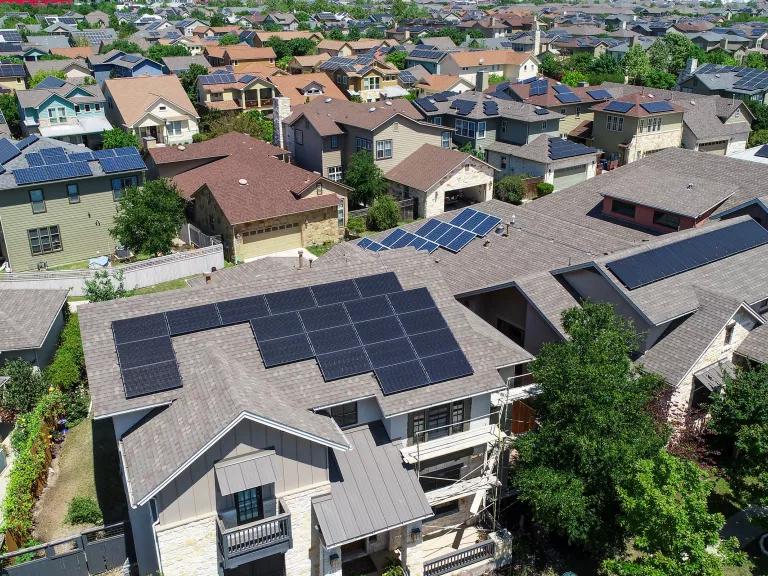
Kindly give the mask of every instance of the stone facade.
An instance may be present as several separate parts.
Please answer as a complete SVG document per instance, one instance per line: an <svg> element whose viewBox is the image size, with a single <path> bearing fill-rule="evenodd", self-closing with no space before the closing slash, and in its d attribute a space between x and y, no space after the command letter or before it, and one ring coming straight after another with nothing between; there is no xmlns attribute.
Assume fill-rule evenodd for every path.
<svg viewBox="0 0 768 576"><path fill-rule="evenodd" d="M316 573L320 559L320 547L316 532L313 528L312 497L328 493L330 489L329 484L324 483L307 489L280 495L282 501L289 511L291 516L292 548L285 553L285 574L292 576L311 576Z"/></svg>
<svg viewBox="0 0 768 576"><path fill-rule="evenodd" d="M305 215L305 223L302 240L304 246L308 246L330 242L336 242L341 236L343 228L339 228L338 221L338 208L327 208L325 209L312 212Z"/></svg>
<svg viewBox="0 0 768 576"><path fill-rule="evenodd" d="M411 576L423 576L424 568L424 553L422 545L423 541L423 531L419 522L417 524L406 526L402 538L406 540L406 565ZM418 528L419 532L412 537L411 534L413 528Z"/></svg>
<svg viewBox="0 0 768 576"><path fill-rule="evenodd" d="M161 565L161 571L164 576L214 576L219 573L218 547L217 542L216 515L212 514L194 520L157 529L157 540Z"/></svg>
<svg viewBox="0 0 768 576"><path fill-rule="evenodd" d="M680 146L682 139L682 129L678 124L672 129L655 132L639 134L635 134L627 149L625 157L627 163L637 160L648 154L667 148L675 148Z"/></svg>

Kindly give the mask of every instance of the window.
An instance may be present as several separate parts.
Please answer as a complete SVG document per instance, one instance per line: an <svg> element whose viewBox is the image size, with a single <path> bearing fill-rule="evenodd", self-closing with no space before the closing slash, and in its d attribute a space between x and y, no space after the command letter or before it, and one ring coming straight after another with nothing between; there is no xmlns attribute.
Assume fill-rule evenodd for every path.
<svg viewBox="0 0 768 576"><path fill-rule="evenodd" d="M112 179L113 200L118 201L122 195L122 191L126 188L137 186L138 180L136 176L129 176L131 177L116 178Z"/></svg>
<svg viewBox="0 0 768 576"><path fill-rule="evenodd" d="M562 108L561 107L560 112L562 115L566 115L567 113L567 112L566 108Z"/></svg>
<svg viewBox="0 0 768 576"><path fill-rule="evenodd" d="M58 224L50 226L28 230L28 237L30 245L30 249L33 256L51 253L62 250L62 246Z"/></svg>
<svg viewBox="0 0 768 576"><path fill-rule="evenodd" d="M330 411L330 415L336 422L342 428L356 425L358 421L358 411L356 402L353 402L332 407Z"/></svg>
<svg viewBox="0 0 768 576"><path fill-rule="evenodd" d="M660 130L662 123L662 117L651 117L653 118L648 118L646 126L646 132L655 132ZM642 132L642 119L641 122L641 126L639 132Z"/></svg>
<svg viewBox="0 0 768 576"><path fill-rule="evenodd" d="M77 184L67 184L67 194L70 204L75 204L80 202L79 188Z"/></svg>
<svg viewBox="0 0 768 576"><path fill-rule="evenodd" d="M486 135L486 122L484 121L480 121L477 125L477 139L484 139Z"/></svg>
<svg viewBox="0 0 768 576"><path fill-rule="evenodd" d="M455 402L429 408L429 409L409 414L409 437L412 442L418 441L422 442L432 440L463 431L465 423L464 419L468 409L469 400Z"/></svg>
<svg viewBox="0 0 768 576"><path fill-rule="evenodd" d="M475 139L475 134L476 126L475 122L460 119L456 119L454 126L457 134L465 137Z"/></svg>
<svg viewBox="0 0 768 576"><path fill-rule="evenodd" d="M46 212L46 205L43 191L40 189L29 191L29 196L33 214L43 213Z"/></svg>
<svg viewBox="0 0 768 576"><path fill-rule="evenodd" d="M611 131L623 131L623 122L624 118L621 116L611 115L607 115L607 129Z"/></svg>
<svg viewBox="0 0 768 576"><path fill-rule="evenodd" d="M433 124L438 125L442 125L442 117L440 116L434 116L432 120Z"/></svg>
<svg viewBox="0 0 768 576"><path fill-rule="evenodd" d="M548 128L548 121L544 120L546 121L542 121L541 125L541 129L543 130L547 130Z"/></svg>
<svg viewBox="0 0 768 576"><path fill-rule="evenodd" d="M340 182L342 179L342 166L333 166L328 168L328 178L335 182Z"/></svg>
<svg viewBox="0 0 768 576"><path fill-rule="evenodd" d="M501 122L501 131L502 133L506 133L507 127L507 121L504 119L502 119Z"/></svg>
<svg viewBox="0 0 768 576"><path fill-rule="evenodd" d="M176 136L180 135L182 131L182 121L169 121L167 125L168 134Z"/></svg>
<svg viewBox="0 0 768 576"><path fill-rule="evenodd" d="M75 112L78 113L81 111L80 107L79 105L75 105Z"/></svg>
<svg viewBox="0 0 768 576"><path fill-rule="evenodd" d="M100 111L101 109L101 105L98 103L95 104L95 109L96 111Z"/></svg>
<svg viewBox="0 0 768 576"><path fill-rule="evenodd" d="M363 78L363 90L375 90L380 88L380 77L376 76L368 77Z"/></svg>
<svg viewBox="0 0 768 576"><path fill-rule="evenodd" d="M506 170L507 166L507 157L502 155L500 158L500 167L502 170Z"/></svg>
<svg viewBox="0 0 768 576"><path fill-rule="evenodd" d="M85 104L84 107L85 112L89 112L91 111L91 107L90 104Z"/></svg>
<svg viewBox="0 0 768 576"><path fill-rule="evenodd" d="M636 211L636 207L634 204L615 199L612 199L612 211L618 214L634 219Z"/></svg>
<svg viewBox="0 0 768 576"><path fill-rule="evenodd" d="M339 148L339 142L338 135L332 135L330 138L330 148L334 150Z"/></svg>
<svg viewBox="0 0 768 576"><path fill-rule="evenodd" d="M577 105L575 114L576 118L580 118L581 111L581 107Z"/></svg>
<svg viewBox="0 0 768 576"><path fill-rule="evenodd" d="M51 124L62 123L66 123L66 111L64 107L58 107L56 108L49 108L48 111L49 120Z"/></svg>
<svg viewBox="0 0 768 576"><path fill-rule="evenodd" d="M449 149L451 145L452 138L451 137L451 132L447 131L445 131L441 133L441 144L443 148Z"/></svg>
<svg viewBox="0 0 768 576"><path fill-rule="evenodd" d="M725 345L730 345L732 342L733 335L735 326L735 323L731 323L726 326L725 331L725 342L724 340Z"/></svg>
<svg viewBox="0 0 768 576"><path fill-rule="evenodd" d="M257 487L235 493L235 502L237 517L237 521L238 525L245 524L263 518L263 503L261 487Z"/></svg>
<svg viewBox="0 0 768 576"><path fill-rule="evenodd" d="M295 131L295 138L296 144L303 145L303 130L297 129Z"/></svg>
<svg viewBox="0 0 768 576"><path fill-rule="evenodd" d="M160 111L166 111L166 106L164 105L160 105L159 108Z"/></svg>
<svg viewBox="0 0 768 576"><path fill-rule="evenodd" d="M371 140L360 137L356 137L356 145L355 147L356 151L365 150L372 151L372 145Z"/></svg>
<svg viewBox="0 0 768 576"><path fill-rule="evenodd" d="M376 141L376 160L392 158L392 139L386 140L380 140Z"/></svg>
<svg viewBox="0 0 768 576"><path fill-rule="evenodd" d="M673 214L657 210L654 210L653 223L660 226L677 230L680 224L680 220L678 215Z"/></svg>
<svg viewBox="0 0 768 576"><path fill-rule="evenodd" d="M447 465L442 465L440 468L434 469L421 470L422 477L418 480L424 492L428 492L436 489L441 488L453 483L461 478L462 462L451 462Z"/></svg>

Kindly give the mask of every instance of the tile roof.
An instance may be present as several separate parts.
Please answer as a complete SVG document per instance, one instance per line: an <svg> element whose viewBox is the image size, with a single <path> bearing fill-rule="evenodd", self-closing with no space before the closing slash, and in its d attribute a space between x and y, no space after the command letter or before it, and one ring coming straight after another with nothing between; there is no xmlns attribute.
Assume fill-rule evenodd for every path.
<svg viewBox="0 0 768 576"><path fill-rule="evenodd" d="M2 291L3 305L0 309L0 352L15 350L35 349L41 347L52 326L53 322L61 311L66 302L68 290L6 289Z"/></svg>
<svg viewBox="0 0 768 576"><path fill-rule="evenodd" d="M163 75L159 76L145 76L129 78L111 78L104 81L105 91L109 92L123 120L127 125L131 125L145 115L158 100L162 99L179 108L194 118L199 117L179 79L173 75Z"/></svg>
<svg viewBox="0 0 768 576"><path fill-rule="evenodd" d="M428 191L460 167L466 164L482 164L493 174L492 167L466 153L455 150L447 149L429 144L424 144L386 173L385 177L390 180L420 191Z"/></svg>

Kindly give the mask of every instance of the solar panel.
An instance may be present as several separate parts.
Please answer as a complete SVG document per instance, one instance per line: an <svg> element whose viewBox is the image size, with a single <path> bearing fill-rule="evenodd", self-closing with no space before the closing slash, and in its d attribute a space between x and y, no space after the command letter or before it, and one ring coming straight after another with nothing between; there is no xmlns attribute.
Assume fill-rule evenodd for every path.
<svg viewBox="0 0 768 576"><path fill-rule="evenodd" d="M630 290L688 271L768 243L768 231L753 219L726 227L610 262L606 264L607 268Z"/></svg>
<svg viewBox="0 0 768 576"><path fill-rule="evenodd" d="M410 336L410 341L413 348L419 357L426 357L444 353L460 349L459 345L450 330L446 328L414 335Z"/></svg>
<svg viewBox="0 0 768 576"><path fill-rule="evenodd" d="M501 222L500 218L486 214L470 208L466 208L450 221L450 223L476 235L482 237L486 235L492 230Z"/></svg>
<svg viewBox="0 0 768 576"><path fill-rule="evenodd" d="M70 162L63 148L59 147L54 147L50 148L44 148L39 151L40 154L47 165L66 163Z"/></svg>
<svg viewBox="0 0 768 576"><path fill-rule="evenodd" d="M349 316L353 322L359 322L393 315L393 311L389 302L385 296L382 295L354 301L349 301L344 304Z"/></svg>
<svg viewBox="0 0 768 576"><path fill-rule="evenodd" d="M39 153L30 153L25 155L25 159L30 167L41 166L45 165L45 161Z"/></svg>
<svg viewBox="0 0 768 576"><path fill-rule="evenodd" d="M426 112L434 112L438 111L438 109L433 102L431 102L429 98L420 98L415 100L415 103Z"/></svg>
<svg viewBox="0 0 768 576"><path fill-rule="evenodd" d="M545 108L536 108L534 113L541 116L550 114L549 113L549 110Z"/></svg>
<svg viewBox="0 0 768 576"><path fill-rule="evenodd" d="M98 160L104 172L109 173L137 170L145 170L146 166L141 157L137 154L133 155L127 155L110 158L102 158Z"/></svg>
<svg viewBox="0 0 768 576"><path fill-rule="evenodd" d="M134 155L134 156L139 154L138 150L132 146L122 147L111 149L112 153L116 156L127 156Z"/></svg>
<svg viewBox="0 0 768 576"><path fill-rule="evenodd" d="M21 185L40 182L68 179L93 175L87 163L83 162L74 162L74 163L54 165L50 166L38 166L13 170L13 174L17 184Z"/></svg>
<svg viewBox="0 0 768 576"><path fill-rule="evenodd" d="M263 295L249 297L219 302L216 305L223 326L230 325L249 321L250 319L262 317L270 315Z"/></svg>
<svg viewBox="0 0 768 576"><path fill-rule="evenodd" d="M204 330L221 326L221 321L215 304L204 305L165 312L171 336L179 335Z"/></svg>
<svg viewBox="0 0 768 576"><path fill-rule="evenodd" d="M96 159L98 159L114 157L115 155L114 149L105 149L103 150L97 150L92 152L92 156Z"/></svg>
<svg viewBox="0 0 768 576"><path fill-rule="evenodd" d="M317 361L325 381L331 381L346 377L369 372L372 368L365 350L361 347L358 347L317 356Z"/></svg>
<svg viewBox="0 0 768 576"><path fill-rule="evenodd" d="M376 376L379 381L382 391L386 395L420 387L427 385L429 382L426 372L418 360L405 362L375 369Z"/></svg>
<svg viewBox="0 0 768 576"><path fill-rule="evenodd" d="M554 91L559 94L566 93L572 93L572 89L569 86L565 85L556 85L554 86L553 87Z"/></svg>
<svg viewBox="0 0 768 576"><path fill-rule="evenodd" d="M612 99L612 96L607 90L601 89L599 90L587 90L587 94L594 100Z"/></svg>
<svg viewBox="0 0 768 576"><path fill-rule="evenodd" d="M390 248L400 239L408 233L406 231L400 228L397 228L388 235L383 239L379 242L384 246Z"/></svg>
<svg viewBox="0 0 768 576"><path fill-rule="evenodd" d="M623 102L614 100L607 105L604 109L604 111L609 111L613 112L626 113L634 107L634 104L630 102Z"/></svg>
<svg viewBox="0 0 768 576"><path fill-rule="evenodd" d="M367 297L401 291L402 287L396 275L391 272L363 277L353 279L362 297Z"/></svg>
<svg viewBox="0 0 768 576"><path fill-rule="evenodd" d="M403 337L397 339L385 341L369 345L365 347L369 359L374 369L394 364L410 361L416 359L416 355L412 346L408 338Z"/></svg>
<svg viewBox="0 0 768 576"><path fill-rule="evenodd" d="M182 380L175 360L165 362L121 371L125 395L127 399L177 388L182 387Z"/></svg>
<svg viewBox="0 0 768 576"><path fill-rule="evenodd" d="M117 320L112 322L112 328L114 339L116 344L123 344L140 340L162 336L169 334L167 325L164 314L160 313L122 320Z"/></svg>
<svg viewBox="0 0 768 576"><path fill-rule="evenodd" d="M309 359L314 357L314 353L305 333L285 337L268 340L259 340L259 348L263 362L266 368L287 364L303 360Z"/></svg>
<svg viewBox="0 0 768 576"><path fill-rule="evenodd" d="M429 292L426 288L419 288L390 294L389 293L388 298L393 308L397 314L406 313L429 308L437 307Z"/></svg>
<svg viewBox="0 0 768 576"><path fill-rule="evenodd" d="M559 93L554 96L562 103L566 104L579 102L581 101L580 97L575 94L571 92L565 93Z"/></svg>
<svg viewBox="0 0 768 576"><path fill-rule="evenodd" d="M757 152L756 150L755 156L759 157L768 158L768 144L766 144L761 147Z"/></svg>
<svg viewBox="0 0 768 576"><path fill-rule="evenodd" d="M441 224L441 221L436 219L430 219L428 221L415 231L416 235L426 238L427 234L428 234L438 226Z"/></svg>
<svg viewBox="0 0 768 576"><path fill-rule="evenodd" d="M387 340L391 340L402 337L405 335L400 324L395 316L387 316L389 317L380 318L363 322L355 323L354 327L362 343L366 345Z"/></svg>
<svg viewBox="0 0 768 576"><path fill-rule="evenodd" d="M387 248L381 244L372 240L368 238L363 238L358 242L358 246L367 250L374 252L378 252L383 250L387 250Z"/></svg>
<svg viewBox="0 0 768 576"><path fill-rule="evenodd" d="M272 315L281 313L300 310L315 307L316 304L311 291L308 287L293 289L264 295Z"/></svg>
<svg viewBox="0 0 768 576"><path fill-rule="evenodd" d="M415 76L409 71L405 70L404 70L400 72L398 76L401 81L405 83L415 83L417 80Z"/></svg>
<svg viewBox="0 0 768 576"><path fill-rule="evenodd" d="M250 324L255 337L258 342L293 335L304 333L304 328L296 311L287 313L251 319Z"/></svg>
<svg viewBox="0 0 768 576"><path fill-rule="evenodd" d="M543 95L547 93L548 87L548 82L545 80L538 80L531 83L530 88L529 95L532 96Z"/></svg>
<svg viewBox="0 0 768 576"><path fill-rule="evenodd" d="M430 383L436 383L471 375L474 371L462 351L457 350L440 355L421 358L421 362L429 378Z"/></svg>
<svg viewBox="0 0 768 576"><path fill-rule="evenodd" d="M669 102L664 101L660 102L650 102L639 104L646 112L651 113L669 112L674 110L673 106Z"/></svg>
<svg viewBox="0 0 768 576"><path fill-rule="evenodd" d="M306 331L311 331L321 330L349 324L350 320L343 305L338 303L300 311L299 315Z"/></svg>
<svg viewBox="0 0 768 576"><path fill-rule="evenodd" d="M0 164L4 164L11 160L20 154L22 152L9 140L5 138L0 139Z"/></svg>
<svg viewBox="0 0 768 576"><path fill-rule="evenodd" d="M86 162L94 160L92 152L77 152L69 154L70 161L75 162L82 162L80 161ZM31 162L29 162L29 158L32 154L28 154L26 157L27 161L31 166Z"/></svg>
<svg viewBox="0 0 768 576"><path fill-rule="evenodd" d="M123 370L166 361L174 360L175 356L170 337L166 335L154 338L141 340L118 345L116 347L120 366Z"/></svg>
<svg viewBox="0 0 768 576"><path fill-rule="evenodd" d="M39 137L36 135L30 135L17 142L16 146L19 150L23 150L32 144L38 141Z"/></svg>
<svg viewBox="0 0 768 576"><path fill-rule="evenodd" d="M410 335L446 328L447 325L442 315L437 308L426 309L399 315L398 318L406 333Z"/></svg>
<svg viewBox="0 0 768 576"><path fill-rule="evenodd" d="M315 354L323 354L356 347L360 347L361 343L353 326L348 324L311 332L307 332Z"/></svg>
<svg viewBox="0 0 768 576"><path fill-rule="evenodd" d="M582 144L565 139L553 137L549 141L549 156L551 160L555 160L577 156L597 153L597 149L586 146Z"/></svg>
<svg viewBox="0 0 768 576"><path fill-rule="evenodd" d="M493 116L498 115L498 103L494 101L487 100L483 102L483 111L486 116Z"/></svg>
<svg viewBox="0 0 768 576"><path fill-rule="evenodd" d="M447 94L443 92L439 93L437 93L432 95L432 99L436 101L437 102L447 102L448 100L448 94L452 94L450 92Z"/></svg>
<svg viewBox="0 0 768 576"><path fill-rule="evenodd" d="M310 287L318 306L322 306L328 304L352 300L359 299L360 295L353 280L345 280L343 281L334 282L319 285L315 285Z"/></svg>

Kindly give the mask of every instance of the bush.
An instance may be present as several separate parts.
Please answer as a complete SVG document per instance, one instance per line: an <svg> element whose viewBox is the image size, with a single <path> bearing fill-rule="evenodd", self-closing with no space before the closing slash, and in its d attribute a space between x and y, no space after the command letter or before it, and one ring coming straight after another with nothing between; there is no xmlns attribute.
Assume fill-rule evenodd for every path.
<svg viewBox="0 0 768 576"><path fill-rule="evenodd" d="M366 221L367 229L375 231L381 231L396 227L399 221L400 213L400 209L396 201L390 195L382 195L375 199L373 205L368 211Z"/></svg>
<svg viewBox="0 0 768 576"><path fill-rule="evenodd" d="M16 359L5 362L2 373L11 379L3 386L0 396L0 403L3 409L16 414L27 412L31 410L45 393L47 387L42 373L27 361L20 359Z"/></svg>
<svg viewBox="0 0 768 576"><path fill-rule="evenodd" d="M98 504L93 498L79 496L72 499L69 504L67 513L65 517L65 522L72 525L79 524L101 524L103 520L103 516Z"/></svg>
<svg viewBox="0 0 768 576"><path fill-rule="evenodd" d="M87 390L79 389L63 395L63 406L67 421L67 427L71 428L75 426L85 419L88 415L90 407L90 397Z"/></svg>
<svg viewBox="0 0 768 576"><path fill-rule="evenodd" d="M94 272L94 278L90 280L85 280L85 296L89 302L98 302L111 300L128 297L132 295L131 291L125 289L122 270L118 270L114 276L114 280L108 271L103 270Z"/></svg>
<svg viewBox="0 0 768 576"><path fill-rule="evenodd" d="M541 182L536 185L537 197L542 197L548 195L554 191L554 185L545 182Z"/></svg>
<svg viewBox="0 0 768 576"><path fill-rule="evenodd" d="M521 204L524 196L524 190L523 177L515 175L511 175L503 178L496 183L494 189L494 197L500 200L517 205Z"/></svg>
<svg viewBox="0 0 768 576"><path fill-rule="evenodd" d="M365 218L361 216L356 216L348 219L347 225L347 229L352 233L359 236L363 234L366 230L366 225Z"/></svg>

